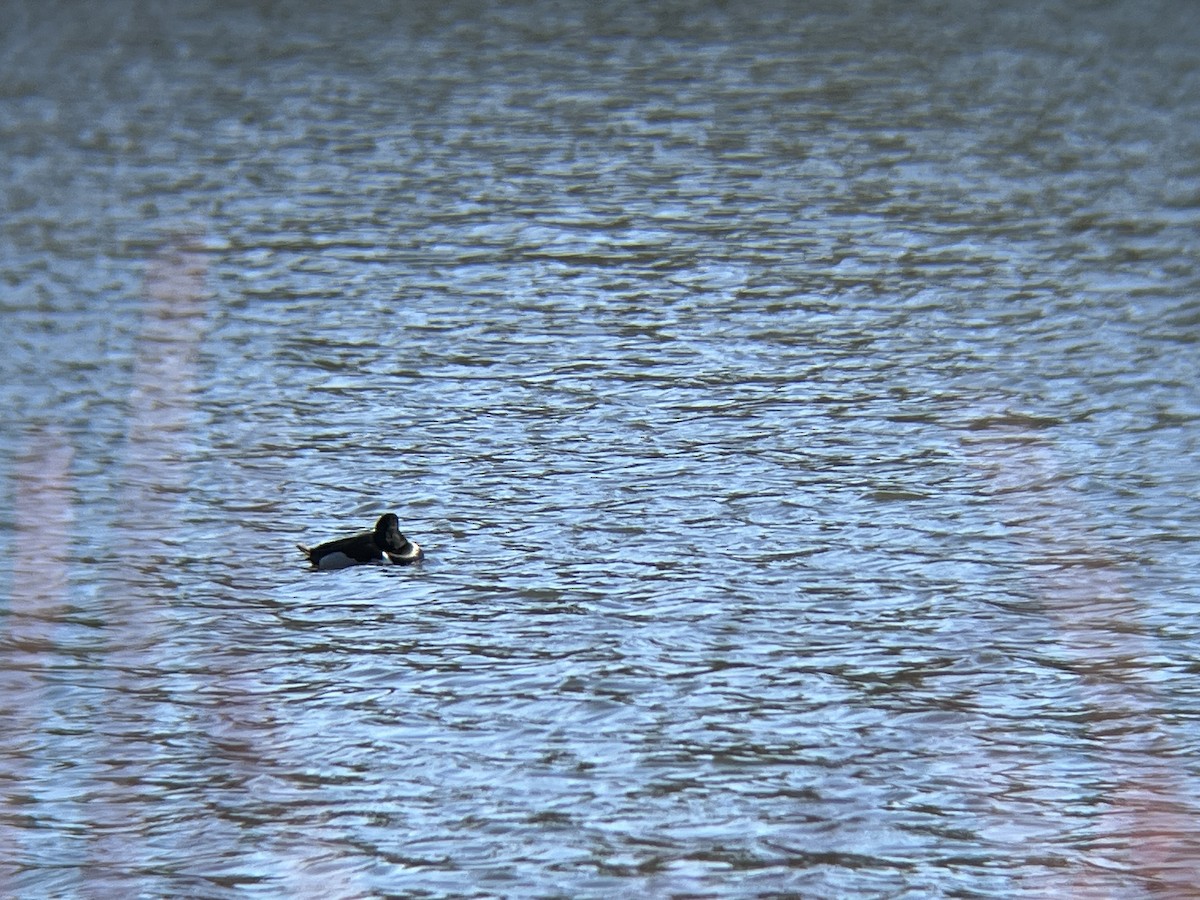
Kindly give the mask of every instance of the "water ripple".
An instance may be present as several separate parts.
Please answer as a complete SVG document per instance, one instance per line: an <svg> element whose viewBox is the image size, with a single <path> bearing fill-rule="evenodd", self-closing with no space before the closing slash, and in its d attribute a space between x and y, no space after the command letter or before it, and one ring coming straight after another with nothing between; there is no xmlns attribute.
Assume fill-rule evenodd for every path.
<svg viewBox="0 0 1200 900"><path fill-rule="evenodd" d="M1171 4L1038 16L979 4L951 21L935 3L893 11L647 6L614 11L568 7L232 11L195 3L157 19L118 2L100 19L13 12L0 90L8 351L0 359L8 569L0 653L7 738L0 749L4 895L570 896L1187 896L1199 880L1196 656L1195 367L1195 22ZM390 508L429 554L421 565L310 573L293 544L362 528Z"/></svg>

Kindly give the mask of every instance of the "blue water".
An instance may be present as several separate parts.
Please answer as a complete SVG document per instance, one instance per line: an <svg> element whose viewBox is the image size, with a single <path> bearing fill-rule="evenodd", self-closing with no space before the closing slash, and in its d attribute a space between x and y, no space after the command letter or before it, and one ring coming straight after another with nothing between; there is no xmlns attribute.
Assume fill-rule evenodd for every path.
<svg viewBox="0 0 1200 900"><path fill-rule="evenodd" d="M71 11L19 4L0 42L0 317L6 338L0 364L1 572L0 894L16 896L545 897L1186 897L1200 881L1200 735L1196 345L1200 122L1196 18L1184 3L1076 8L1068 4L738 5L321 6L247 8L171 3ZM295 546L365 529L389 509L428 553L422 565L310 573Z"/></svg>

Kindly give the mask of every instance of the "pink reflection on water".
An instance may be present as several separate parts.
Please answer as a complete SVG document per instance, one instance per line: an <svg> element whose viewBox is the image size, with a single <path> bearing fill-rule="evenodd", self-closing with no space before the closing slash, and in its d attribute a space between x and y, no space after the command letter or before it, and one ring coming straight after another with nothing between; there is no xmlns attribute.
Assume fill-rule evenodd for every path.
<svg viewBox="0 0 1200 900"><path fill-rule="evenodd" d="M14 540L10 597L3 638L4 664L0 671L0 756L4 789L0 794L0 862L14 862L26 856L24 827L12 825L32 814L37 790L30 782L46 764L39 754L44 740L48 688L43 673L56 663L58 623L68 604L68 570L75 522L72 510L70 472L73 455L64 435L54 427L35 427L27 437L13 474L15 489L13 513ZM0 866L0 895L15 896L6 882L7 870Z"/></svg>
<svg viewBox="0 0 1200 900"><path fill-rule="evenodd" d="M207 748L215 781L241 785L240 789L205 788L204 814L185 834L171 834L171 841L188 841L186 857L206 860L205 866L273 881L289 897L357 896L347 861L357 855L334 836L260 826L253 861L247 861L244 815L239 811L246 801L265 806L270 796L256 796L255 786L275 784L279 774L303 768L303 761L279 757L290 743L259 671L247 671L237 658L219 652L189 662L194 696L221 696L221 704L206 703L183 711ZM159 542L147 555L163 561L163 591L175 590L168 573L174 559L188 554L186 525L178 535L177 524L186 521L190 475L188 458L197 451L194 445L199 346L208 324L207 256L185 237L163 248L147 271L145 308L130 399L130 419L123 480L123 523L131 538ZM141 586L128 592L142 604L129 615L130 639L127 666L118 659L126 651L116 647L109 663L116 672L136 671L145 661L146 648L138 646L143 628L161 634L156 617L176 598L149 594ZM94 845L97 861L131 871L142 865L139 848L131 853L126 840L100 840ZM129 804L135 817L148 813L132 790L129 797L111 795L118 808L107 819L120 819L121 808ZM176 617L161 627L188 627L186 619ZM155 664L168 672L173 662L154 657ZM324 869L314 884L305 873ZM236 559L229 571L238 578Z"/></svg>
<svg viewBox="0 0 1200 900"><path fill-rule="evenodd" d="M146 299L130 394L130 418L122 488L124 518L127 527L142 527L152 533L167 531L172 515L178 515L178 497L186 492L189 477L183 462L187 454L193 423L197 379L196 357L206 324L205 257L185 242L167 246L151 264L146 277Z"/></svg>
<svg viewBox="0 0 1200 900"><path fill-rule="evenodd" d="M1145 661L1157 652L1132 623L1138 604L1121 574L1125 564L1088 516L1087 502L1068 486L1057 455L1040 430L1016 417L1004 415L982 419L974 439L964 442L972 463L989 478L996 521L1017 523L1015 542L1024 555L1025 577L1035 587L1059 658L1078 678L1076 689L1084 712L1091 714L1092 733L1104 736L1103 760L1109 767L1107 780L1113 785L1097 817L1085 862L1054 888L1054 895L1097 900L1113 896L1114 874L1130 877L1176 896L1194 896L1200 881L1200 861L1195 826L1200 809L1172 768L1172 752L1151 733L1159 727L1153 688L1140 673ZM1128 770L1119 767L1122 756L1134 763Z"/></svg>
<svg viewBox="0 0 1200 900"><path fill-rule="evenodd" d="M195 436L199 348L207 327L206 255L186 236L164 246L147 268L142 326L136 346L124 450L117 475L119 515L110 539L115 564L129 576L103 588L105 647L90 649L85 694L98 708L88 713L89 735L56 751L55 722L72 711L56 709L41 673L68 665L59 632L72 599L72 580L88 577L71 557L76 518L69 474L73 455L67 434L52 426L32 429L12 475L15 488L12 594L2 642L0 778L15 789L0 793L0 896L17 895L5 864L33 863L87 888L91 896L129 896L141 872L153 880L179 874L197 878L248 877L269 879L289 897L360 896L353 869L360 856L336 834L259 826L253 854L248 857L244 804L263 805L271 798L254 796L255 786L279 780L271 776L303 768L302 760L280 759L279 747L288 745L260 673L222 665L220 652L199 661L166 657L161 637L190 625L179 609L177 564L186 553L190 462L198 451ZM50 846L74 845L55 839L56 829L77 829L87 849L44 858L29 819L38 814L43 789L61 798L76 794L71 823L51 822L45 831ZM196 762L197 785L160 784L154 766L166 733L206 750ZM163 677L172 677L192 697L222 697L222 703L173 703L162 696ZM47 771L65 768L66 777L46 786ZM189 828L180 824L179 816L196 815ZM83 745L97 758L77 759Z"/></svg>
<svg viewBox="0 0 1200 900"><path fill-rule="evenodd" d="M15 473L14 522L15 539L12 566L13 585L8 640L13 644L25 646L33 653L54 649L54 621L62 611L67 599L69 557L75 523L71 500L70 470L73 454L64 434L54 427L35 428L27 437L24 451L18 459Z"/></svg>

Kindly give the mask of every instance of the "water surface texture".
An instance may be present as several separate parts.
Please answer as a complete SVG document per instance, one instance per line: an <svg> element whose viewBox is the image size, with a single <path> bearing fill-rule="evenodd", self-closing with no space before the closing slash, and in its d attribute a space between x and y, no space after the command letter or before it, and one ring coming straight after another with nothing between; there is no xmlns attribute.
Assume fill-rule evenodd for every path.
<svg viewBox="0 0 1200 900"><path fill-rule="evenodd" d="M8 3L0 36L0 403L0 895L19 897L1189 897L1200 882L1200 394L1200 18L1193 3L629 3L166 3ZM390 509L429 554L423 565L310 573L294 546L364 529Z"/></svg>

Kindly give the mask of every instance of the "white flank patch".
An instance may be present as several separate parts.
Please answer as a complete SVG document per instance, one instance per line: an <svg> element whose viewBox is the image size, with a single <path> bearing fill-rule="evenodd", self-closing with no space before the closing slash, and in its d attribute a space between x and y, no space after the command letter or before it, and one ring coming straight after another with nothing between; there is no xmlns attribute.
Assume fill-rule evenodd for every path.
<svg viewBox="0 0 1200 900"><path fill-rule="evenodd" d="M333 570L345 568L357 564L355 560L341 552L333 552L321 558L318 567L321 570Z"/></svg>

